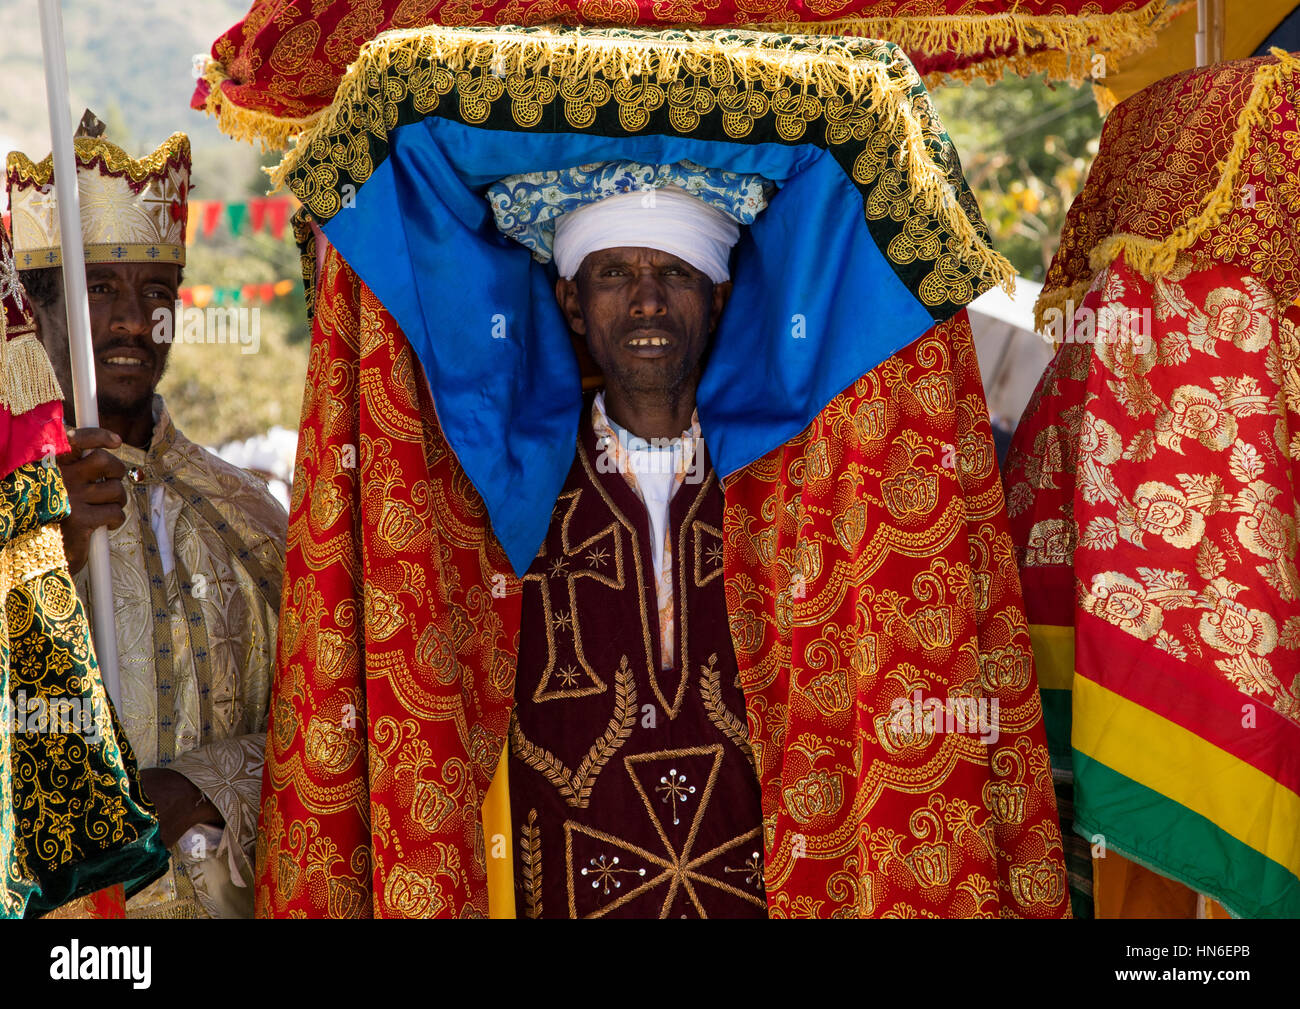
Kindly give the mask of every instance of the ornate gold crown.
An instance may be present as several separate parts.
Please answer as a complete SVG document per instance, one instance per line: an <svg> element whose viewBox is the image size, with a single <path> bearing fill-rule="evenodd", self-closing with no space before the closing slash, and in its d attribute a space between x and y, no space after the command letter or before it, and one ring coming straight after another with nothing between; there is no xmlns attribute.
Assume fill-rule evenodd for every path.
<svg viewBox="0 0 1300 1009"><path fill-rule="evenodd" d="M185 236L191 160L188 136L178 131L151 154L139 160L130 158L122 149L100 137L75 139L75 148L85 260L89 263L122 262L166 262L185 265ZM10 152L6 165L15 258L20 269L61 266L61 237L51 155L38 164L20 152Z"/></svg>

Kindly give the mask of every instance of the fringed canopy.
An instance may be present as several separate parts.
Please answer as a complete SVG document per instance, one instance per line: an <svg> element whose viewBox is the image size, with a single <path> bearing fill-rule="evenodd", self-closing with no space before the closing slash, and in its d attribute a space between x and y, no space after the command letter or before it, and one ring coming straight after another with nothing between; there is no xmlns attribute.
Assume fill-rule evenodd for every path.
<svg viewBox="0 0 1300 1009"><path fill-rule="evenodd" d="M1270 56L1198 68L1162 80L1121 103L1108 117L1086 185L1073 204L1036 308L1036 326L1043 328L1045 312L1080 305L1095 276L1124 252L1126 263L1149 280L1169 274L1180 254L1205 261L1237 265L1262 280L1284 304L1300 294L1300 125L1296 119L1300 93L1300 60L1277 48Z"/></svg>
<svg viewBox="0 0 1300 1009"><path fill-rule="evenodd" d="M623 159L661 165L684 161L766 177L779 187L766 210L741 238L732 263L734 293L714 338L697 397L717 470L732 473L799 433L844 388L996 283L1010 284L1013 270L993 249L953 149L913 68L896 46L867 39L737 32L650 32L626 29L429 28L385 34L363 49L331 106L280 165L274 179L292 189L339 252L397 320L420 360L450 444L490 510L494 529L520 572L528 567L545 530L550 507L570 464L581 400L578 368L553 293L554 273L497 231L484 193L505 175Z"/></svg>
<svg viewBox="0 0 1300 1009"><path fill-rule="evenodd" d="M1156 33L1175 13L1195 7L1193 0L859 0L826 3L815 0L501 0L485 4L457 0L256 0L248 15L214 42L208 67L194 94L191 105L217 117L222 132L278 150L314 122L332 102L336 87L363 45L384 31L432 26L572 25L671 28L746 27L784 33L845 35L889 40L902 48L928 84L953 79L996 79L1008 70L1022 75L1042 71L1051 79L1079 84L1097 77L1099 53L1111 67L1153 45Z"/></svg>

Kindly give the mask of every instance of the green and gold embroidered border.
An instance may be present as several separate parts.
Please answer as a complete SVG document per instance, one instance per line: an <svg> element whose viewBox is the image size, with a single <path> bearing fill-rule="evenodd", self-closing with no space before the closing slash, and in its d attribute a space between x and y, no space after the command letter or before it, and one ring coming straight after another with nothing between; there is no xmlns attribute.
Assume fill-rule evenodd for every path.
<svg viewBox="0 0 1300 1009"><path fill-rule="evenodd" d="M295 241L299 249L300 267L303 278L307 318L309 322L314 318L317 279L316 272L316 238L312 228L310 215L304 207L299 207L290 219Z"/></svg>
<svg viewBox="0 0 1300 1009"><path fill-rule="evenodd" d="M35 462L20 467L0 481L0 703L0 751L4 780L0 785L0 918L39 914L115 882L126 882L128 896L166 870L167 854L157 837L157 824L139 786L134 755L100 682L86 617L65 561L58 522L68 511L68 495L57 467Z"/></svg>
<svg viewBox="0 0 1300 1009"><path fill-rule="evenodd" d="M431 115L467 125L518 132L580 131L615 137L654 134L751 143L811 144L829 151L861 194L866 222L876 244L900 278L936 318L945 318L996 282L1011 290L1013 268L991 248L988 233L963 177L957 155L933 111L923 85L900 48L882 41L834 36L789 36L729 30L681 31L432 27L386 33L363 48L331 105L272 174L275 185L287 184L322 225L342 208L348 189L360 187L388 156L392 132Z"/></svg>

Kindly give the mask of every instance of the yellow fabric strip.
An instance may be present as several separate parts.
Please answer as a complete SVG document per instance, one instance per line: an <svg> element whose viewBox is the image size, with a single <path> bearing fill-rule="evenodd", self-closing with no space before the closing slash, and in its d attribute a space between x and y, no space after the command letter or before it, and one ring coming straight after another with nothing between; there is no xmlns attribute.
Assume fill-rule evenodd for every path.
<svg viewBox="0 0 1300 1009"><path fill-rule="evenodd" d="M84 260L87 264L96 263L153 263L158 262L184 266L186 251L184 245L137 243L118 243L90 244L84 246ZM61 246L16 250L15 254L20 268L50 268L62 265Z"/></svg>
<svg viewBox="0 0 1300 1009"><path fill-rule="evenodd" d="M1108 53L1106 73L1097 82L1097 90L1109 92L1104 99L1103 114L1120 102L1155 82L1195 66L1195 36L1199 21L1192 10L1185 16L1175 18L1159 32L1156 46L1142 53L1142 58L1121 70L1115 70L1116 59ZM1296 6L1296 0L1251 0L1250 4L1233 4L1232 14L1225 19L1223 62L1249 58Z"/></svg>
<svg viewBox="0 0 1300 1009"><path fill-rule="evenodd" d="M481 809L486 853L489 906L490 918L516 918L513 880L512 832L507 767L508 760L507 749L503 747L496 772Z"/></svg>
<svg viewBox="0 0 1300 1009"><path fill-rule="evenodd" d="M1073 681L1075 637L1073 626L1030 624L1029 630L1040 689L1070 690Z"/></svg>
<svg viewBox="0 0 1300 1009"><path fill-rule="evenodd" d="M1226 833L1290 870L1300 874L1300 796L1264 773L1191 732L1082 676L1075 678L1073 694L1073 747L1117 772L1205 817ZM1244 717L1234 713L1224 713L1229 717ZM1251 703L1243 694L1243 705Z"/></svg>

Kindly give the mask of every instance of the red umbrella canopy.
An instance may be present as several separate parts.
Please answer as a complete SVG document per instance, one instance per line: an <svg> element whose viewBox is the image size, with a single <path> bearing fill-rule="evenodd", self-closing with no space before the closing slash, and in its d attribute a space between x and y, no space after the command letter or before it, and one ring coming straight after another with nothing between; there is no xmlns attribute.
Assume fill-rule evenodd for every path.
<svg viewBox="0 0 1300 1009"><path fill-rule="evenodd" d="M1178 12L1196 6L1192 0L566 0L256 0L247 16L215 41L205 73L193 96L192 106L217 116L223 133L281 148L332 102L339 81L363 44L389 28L514 24L673 27L745 27L792 33L857 35L889 40L904 48L920 74L932 84L942 79L998 78L1007 68L1022 75L1044 70L1049 78L1077 83L1105 72L1106 60L1119 60L1153 45L1156 31Z"/></svg>

